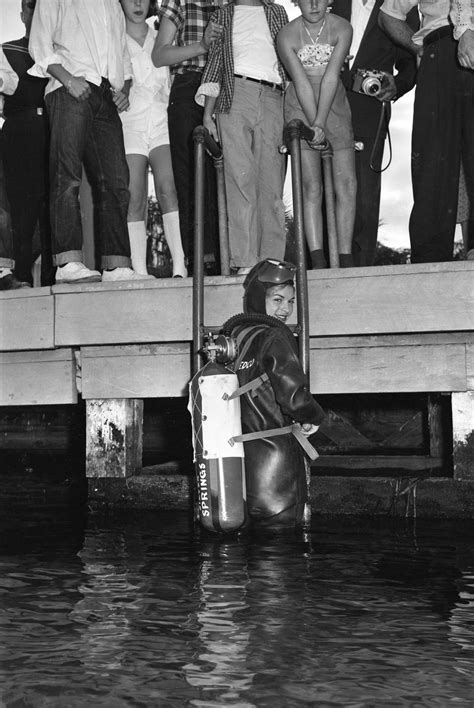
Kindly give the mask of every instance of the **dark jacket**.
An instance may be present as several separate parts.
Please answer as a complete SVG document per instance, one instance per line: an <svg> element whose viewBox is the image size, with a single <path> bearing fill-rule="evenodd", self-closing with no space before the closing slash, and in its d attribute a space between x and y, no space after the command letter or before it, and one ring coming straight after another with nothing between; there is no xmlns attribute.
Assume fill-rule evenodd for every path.
<svg viewBox="0 0 474 708"><path fill-rule="evenodd" d="M346 66L342 73L341 77L346 89L351 108L354 133L357 138L374 135L379 121L381 103L376 98L353 92L351 89L356 69L374 69L394 74L394 67L398 73L395 77L395 83L397 87L397 99L413 88L416 80L416 59L412 54L394 44L378 25L378 16L383 0L376 0L358 51L350 69ZM331 12L351 21L351 0L334 0ZM413 29L417 29L419 25L418 10L414 7L407 17L407 21Z"/></svg>
<svg viewBox="0 0 474 708"><path fill-rule="evenodd" d="M9 117L14 114L30 108L44 108L44 94L48 79L43 79L31 76L26 72L33 66L34 62L28 51L28 39L25 37L21 39L4 43L2 46L5 56L11 66L18 76L19 80L17 88L13 95L4 97L4 113L5 117Z"/></svg>
<svg viewBox="0 0 474 708"><path fill-rule="evenodd" d="M269 379L254 392L244 394L241 398L241 412L243 433L281 428L294 422L320 424L324 417L324 412L311 395L298 357L295 339L288 327L244 324L235 327L232 333L242 351L253 335L257 332L237 370L240 385L244 385L266 373ZM292 434L288 433L280 436L261 439L244 443L248 507L251 518L272 523L300 523L307 498L306 473L303 450Z"/></svg>

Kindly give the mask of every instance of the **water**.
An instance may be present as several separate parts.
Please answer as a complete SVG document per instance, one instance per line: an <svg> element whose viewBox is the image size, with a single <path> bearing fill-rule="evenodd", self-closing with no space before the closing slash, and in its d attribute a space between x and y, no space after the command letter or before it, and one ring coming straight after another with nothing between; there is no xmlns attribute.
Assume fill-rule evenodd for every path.
<svg viewBox="0 0 474 708"><path fill-rule="evenodd" d="M50 708L154 706L223 706L283 708L295 706L474 706L474 569L473 526L468 524L414 522L384 517L374 521L350 518L332 520L314 519L312 532L306 540L291 534L240 539L202 539L194 531L186 514L127 513L104 516L56 513L44 519L40 514L11 515L3 523L0 552L0 705L9 708Z"/></svg>

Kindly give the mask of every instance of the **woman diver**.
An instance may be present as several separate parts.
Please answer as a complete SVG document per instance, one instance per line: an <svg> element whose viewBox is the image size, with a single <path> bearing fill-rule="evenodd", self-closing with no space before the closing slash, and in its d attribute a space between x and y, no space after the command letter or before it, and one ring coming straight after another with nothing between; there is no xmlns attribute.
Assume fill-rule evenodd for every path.
<svg viewBox="0 0 474 708"><path fill-rule="evenodd" d="M244 314L234 316L223 325L223 333L236 339L239 354L234 366L241 387L252 382L258 383L240 396L243 438L255 433L256 439L244 441L248 515L251 521L266 525L302 526L304 519L304 508L308 500L304 451L298 439L314 434L324 418L324 412L312 396L298 356L295 339L286 322L293 312L295 290L294 285L295 265L266 258L254 266L244 281ZM272 437L265 437L265 431L272 431ZM274 429L287 429L278 434Z"/></svg>

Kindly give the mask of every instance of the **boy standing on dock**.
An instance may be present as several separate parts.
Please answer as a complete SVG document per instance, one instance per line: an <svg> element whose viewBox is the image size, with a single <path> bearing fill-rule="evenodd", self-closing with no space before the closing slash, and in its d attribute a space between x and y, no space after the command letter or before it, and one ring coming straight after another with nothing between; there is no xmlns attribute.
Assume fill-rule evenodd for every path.
<svg viewBox="0 0 474 708"><path fill-rule="evenodd" d="M38 225L41 245L41 285L48 286L54 282L54 270L52 265L51 244L48 211L48 170L49 130L44 101L44 92L48 80L30 76L28 71L34 63L28 51L29 36L36 0L21 0L21 19L25 27L25 35L19 39L5 42L2 48L6 58L18 77L18 86L11 96L6 95L4 100L3 156L6 186L12 223L15 260L15 274L18 280L33 284L32 266L37 254L33 255L33 243L35 231Z"/></svg>
<svg viewBox="0 0 474 708"><path fill-rule="evenodd" d="M2 157L2 142L3 136L0 130L0 290L5 290L18 289L24 287L29 287L29 283L23 283L17 280L13 272L15 264L13 250L13 239L9 209L5 186ZM1 47L0 48L0 94L10 95L14 93L18 84L18 76L7 60Z"/></svg>
<svg viewBox="0 0 474 708"><path fill-rule="evenodd" d="M125 156L122 127L118 112L127 110L131 75L131 66L126 41L124 16L117 0L38 0L31 29L29 49L36 63L29 72L33 75L49 78L45 100L51 126L50 175L50 208L54 261L57 268L56 283L76 283L101 281L140 280L146 277L131 270L130 252L127 225L127 215L129 199L127 162ZM82 250L83 240L79 196L83 162L92 186L98 217L98 235L102 259L103 275L84 266Z"/></svg>
<svg viewBox="0 0 474 708"><path fill-rule="evenodd" d="M194 233L194 153L193 130L203 123L203 110L193 99L200 84L209 49L222 32L222 27L210 20L212 13L224 0L163 0L159 9L160 19L159 29L152 55L153 64L157 67L170 66L172 78L168 109L168 121L171 153L175 183L178 197L182 243L188 263L188 271L192 273ZM206 155L205 164L206 206L205 219L205 270L208 275L214 274L218 239L217 200L216 184L212 159Z"/></svg>

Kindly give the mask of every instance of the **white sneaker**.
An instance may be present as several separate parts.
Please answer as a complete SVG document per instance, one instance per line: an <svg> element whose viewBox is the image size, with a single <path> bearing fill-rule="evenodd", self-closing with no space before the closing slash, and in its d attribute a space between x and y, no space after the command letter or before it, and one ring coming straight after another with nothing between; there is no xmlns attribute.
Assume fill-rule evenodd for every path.
<svg viewBox="0 0 474 708"><path fill-rule="evenodd" d="M112 270L104 270L102 276L102 282L114 282L118 281L141 280L156 280L153 275L137 273L132 268L124 267L118 267Z"/></svg>
<svg viewBox="0 0 474 708"><path fill-rule="evenodd" d="M474 261L474 249L471 249L467 251L466 260L470 261Z"/></svg>
<svg viewBox="0 0 474 708"><path fill-rule="evenodd" d="M56 273L55 280L57 284L99 282L101 281L101 274L97 271L88 269L82 262L70 262L65 265L57 268Z"/></svg>
<svg viewBox="0 0 474 708"><path fill-rule="evenodd" d="M250 273L251 269L250 267L239 267L237 271L237 275L246 275Z"/></svg>

